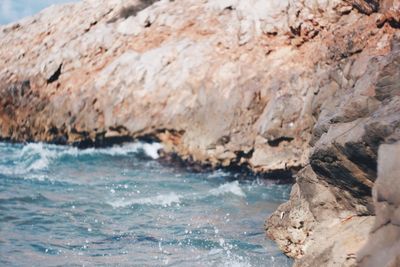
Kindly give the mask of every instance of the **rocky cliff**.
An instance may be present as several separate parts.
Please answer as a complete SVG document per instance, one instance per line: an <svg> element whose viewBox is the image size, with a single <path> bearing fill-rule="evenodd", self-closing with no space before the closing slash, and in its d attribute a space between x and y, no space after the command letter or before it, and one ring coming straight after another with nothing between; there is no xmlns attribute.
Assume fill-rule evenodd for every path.
<svg viewBox="0 0 400 267"><path fill-rule="evenodd" d="M195 162L205 166L245 167L261 173L297 173L290 201L282 206L266 223L267 232L289 256L294 257L298 266L348 266L356 264L356 253L365 242L374 220L371 190L377 175L377 155L380 144L394 142L400 139L400 58L399 1L333 0L329 1L227 0L186 1L86 0L78 3L52 7L33 17L0 28L0 136L2 140L21 141L42 141L60 144L72 144L80 147L101 146L136 138L157 139L165 144L166 153L174 153L188 162Z"/></svg>

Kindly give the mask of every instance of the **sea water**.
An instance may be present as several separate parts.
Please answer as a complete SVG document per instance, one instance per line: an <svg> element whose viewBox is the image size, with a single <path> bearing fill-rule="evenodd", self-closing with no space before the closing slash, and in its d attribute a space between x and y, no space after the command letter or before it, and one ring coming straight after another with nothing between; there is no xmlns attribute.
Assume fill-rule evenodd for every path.
<svg viewBox="0 0 400 267"><path fill-rule="evenodd" d="M79 150L75 148L40 144L14 144L0 143L0 266L218 266L289 266L293 263L281 253L272 241L266 239L263 227L265 218L275 210L279 204L288 199L290 186L221 171L194 173L158 162L157 150L161 147L156 144L129 144L112 148ZM48 5L74 1L68 0L0 0L0 24L6 24L36 13Z"/></svg>
<svg viewBox="0 0 400 267"><path fill-rule="evenodd" d="M0 266L216 266L290 266L292 262L281 253L272 241L266 239L263 227L264 219L289 197L290 186L267 180L255 179L239 174L232 174L222 171L195 173L160 162L157 152L161 145L136 143L109 148L80 150L71 147L40 144L16 144L0 143Z"/></svg>

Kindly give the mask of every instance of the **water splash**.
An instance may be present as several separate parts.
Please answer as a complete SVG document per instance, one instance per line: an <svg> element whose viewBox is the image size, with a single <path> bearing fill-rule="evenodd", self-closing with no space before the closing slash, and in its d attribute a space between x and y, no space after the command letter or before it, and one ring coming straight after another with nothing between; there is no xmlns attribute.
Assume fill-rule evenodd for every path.
<svg viewBox="0 0 400 267"><path fill-rule="evenodd" d="M281 267L290 265L291 261L285 258L272 242L266 240L262 227L265 219L281 203L287 199L290 186L246 179L232 182L235 176L221 170L208 173L193 173L173 168L151 159L157 157L156 152L161 146L136 143L104 149L79 150L71 147L36 144L17 145L0 143L0 262L0 266L26 266L39 265L44 262L50 265L97 265L104 266L137 264L137 266L244 266L271 266Z"/></svg>
<svg viewBox="0 0 400 267"><path fill-rule="evenodd" d="M122 208L129 207L135 205L147 205L168 207L174 204L178 205L184 201L192 203L196 201L204 200L212 196L216 197L221 196L226 194L230 194L236 197L245 198L246 196L245 192L242 189L238 181L233 181L235 182L225 183L219 186L218 188L209 190L208 192L200 192L192 193L181 195L174 192L170 192L165 194L149 197L138 198L138 194L133 194L131 193L129 197L122 197L115 200L110 201L107 203L116 208ZM114 189L112 193L115 193Z"/></svg>
<svg viewBox="0 0 400 267"><path fill-rule="evenodd" d="M19 175L32 174L35 178L39 172L47 171L50 165L66 156L76 158L84 156L106 155L109 156L125 156L143 153L143 154L152 159L156 159L159 157L158 152L163 146L159 143L147 143L138 142L134 143L129 143L108 148L96 149L92 148L83 150L74 147L51 145L40 143L31 143L24 145L21 150L21 145L14 145L12 150L8 148L7 159L0 160L0 174L11 175ZM32 178L32 176L28 176L27 178Z"/></svg>
<svg viewBox="0 0 400 267"><path fill-rule="evenodd" d="M119 200L108 202L109 204L115 208L118 208L131 206L136 204L147 205L161 206L165 207L170 206L173 204L175 204L179 203L182 197L182 196L179 195L173 192L164 195L160 195L152 197L140 198L127 200L124 198Z"/></svg>
<svg viewBox="0 0 400 267"><path fill-rule="evenodd" d="M209 192L212 194L216 196L217 196L229 193L236 195L240 197L246 197L246 195L242 189L241 188L238 181L234 181L234 182L224 184L215 189L213 189Z"/></svg>

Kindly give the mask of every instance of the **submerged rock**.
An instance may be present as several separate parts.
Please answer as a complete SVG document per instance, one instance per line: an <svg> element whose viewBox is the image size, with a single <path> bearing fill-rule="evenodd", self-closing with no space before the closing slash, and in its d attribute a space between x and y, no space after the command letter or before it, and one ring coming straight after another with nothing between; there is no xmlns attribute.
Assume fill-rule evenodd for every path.
<svg viewBox="0 0 400 267"><path fill-rule="evenodd" d="M290 201L280 207L267 223L267 232L290 257L297 258L297 266L349 266L355 264L357 251L364 243L373 220L371 193L377 174L377 154L380 145L399 140L400 110L400 34L397 29L399 5L396 1L365 1L361 0L307 1L250 0L238 1L194 1L85 0L78 3L52 7L33 17L0 28L0 139L16 141L41 141L76 145L80 147L97 146L139 138L157 139L164 143L167 154L171 152L188 161L214 167L244 166L257 172L270 173L302 170L298 173Z"/></svg>

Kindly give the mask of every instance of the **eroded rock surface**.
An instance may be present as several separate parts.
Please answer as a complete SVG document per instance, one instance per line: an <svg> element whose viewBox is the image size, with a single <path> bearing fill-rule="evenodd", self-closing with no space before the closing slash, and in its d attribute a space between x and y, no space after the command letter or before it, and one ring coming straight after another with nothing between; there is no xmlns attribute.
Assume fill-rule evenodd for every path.
<svg viewBox="0 0 400 267"><path fill-rule="evenodd" d="M289 202L281 206L267 223L267 231L270 237L277 241L281 248L297 260L295 266L314 266L318 263L323 266L355 266L357 252L367 240L373 221L374 210L371 204L371 191L377 176L377 161L378 149L381 144L393 142L400 139L399 133L400 119L400 77L398 39L396 34L390 45L390 52L385 55L375 56L369 51L363 50L347 64L348 72L339 94L333 95L326 107L321 107L322 111L314 128L309 166L299 173ZM363 69L363 75L352 76Z"/></svg>
<svg viewBox="0 0 400 267"><path fill-rule="evenodd" d="M4 139L41 141L76 144L80 146L101 145L109 139L155 135L184 158L212 165L247 164L260 171L281 170L304 165L307 159L308 143L313 122L310 103L318 84L311 76L326 72L315 65L319 57L303 63L302 58L309 57L309 52L296 49L290 43L291 27L303 19L300 11L304 5L288 10L289 4L276 1L257 1L255 10L251 1L172 1L160 1L140 11L136 7L142 5L136 1L84 1L77 4L54 7L33 18L2 28L0 41L1 87L0 134ZM272 32L266 31L264 25L275 25ZM315 20L328 21L321 13ZM328 13L335 13L329 3ZM308 12L317 9L311 5Z"/></svg>
<svg viewBox="0 0 400 267"><path fill-rule="evenodd" d="M366 212L362 202L355 199L347 192L331 186L324 182L322 183L309 165L297 175L296 183L293 187L290 201L280 206L278 210L270 217L267 223L267 232L270 238L275 239L284 252L290 256L297 259L295 266L352 266L355 262L355 256L357 252L365 242L373 222L373 216L369 216Z"/></svg>
<svg viewBox="0 0 400 267"><path fill-rule="evenodd" d="M374 210L371 204L370 194L377 175L377 159L378 149L381 144L393 142L400 139L399 133L400 119L400 78L398 38L396 34L390 45L390 52L384 55L376 56L365 48L355 57L345 60L347 72L342 78L341 90L332 96L326 106L322 106L318 121L314 127L309 166L299 173L289 202L281 206L267 223L267 232L288 254L297 259L295 266L355 266L357 252L367 240L373 221ZM381 250L376 246L376 251Z"/></svg>
<svg viewBox="0 0 400 267"><path fill-rule="evenodd" d="M164 143L166 151L175 153L186 160L210 166L245 166L257 172L299 171L291 197L267 222L267 232L289 256L295 258L297 266L351 266L355 264L357 251L364 244L373 221L374 210L371 204L371 190L377 177L377 152L381 144L394 142L400 139L400 36L398 28L399 1L334 0L330 1L226 0L145 1L133 0L85 0L79 3L52 7L33 17L0 28L0 139L15 141L42 141L63 144L73 144L80 147L101 146L135 138L157 139Z"/></svg>

